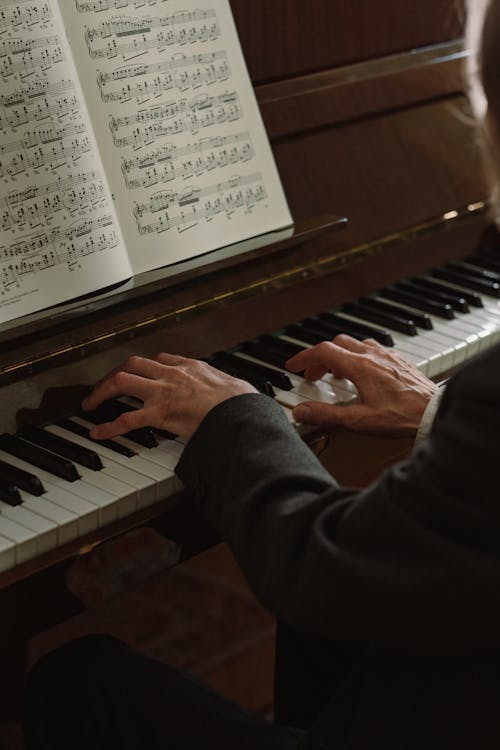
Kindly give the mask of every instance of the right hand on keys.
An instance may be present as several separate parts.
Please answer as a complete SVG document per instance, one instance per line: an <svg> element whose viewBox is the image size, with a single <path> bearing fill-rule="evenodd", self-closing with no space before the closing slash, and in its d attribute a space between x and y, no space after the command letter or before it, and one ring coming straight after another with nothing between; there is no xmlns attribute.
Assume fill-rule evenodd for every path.
<svg viewBox="0 0 500 750"><path fill-rule="evenodd" d="M339 335L331 342L325 341L292 357L286 364L287 369L296 372L305 371L305 377L311 381L318 380L329 372L338 378L347 378L355 384L359 393L359 402L350 406L339 406L316 402L305 402L294 409L294 417L299 423L319 425L327 428L341 426L357 432L394 436L410 436L416 434L424 411L437 386L396 352L384 347L371 338L361 342L347 335Z"/></svg>

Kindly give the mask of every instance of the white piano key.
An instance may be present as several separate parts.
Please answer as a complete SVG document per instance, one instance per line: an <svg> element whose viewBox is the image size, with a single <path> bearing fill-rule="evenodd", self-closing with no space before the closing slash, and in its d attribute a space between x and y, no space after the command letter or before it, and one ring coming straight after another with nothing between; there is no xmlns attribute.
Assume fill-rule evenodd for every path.
<svg viewBox="0 0 500 750"><path fill-rule="evenodd" d="M132 457L123 456L106 447L58 427L46 427L46 429L84 447L89 447L97 452L106 468L114 463L118 468L116 476L120 476L119 472L123 469L125 472L132 471L140 481L152 488L152 492L147 495L143 492L138 501L138 508L146 507L161 499L165 499L175 492L178 488L175 475L171 469L165 465L164 453L150 453L156 450L144 448L125 439L120 439L121 444L131 448L138 454ZM93 425L82 418L72 417L74 421L90 429ZM152 457L158 455L157 460Z"/></svg>
<svg viewBox="0 0 500 750"><path fill-rule="evenodd" d="M93 450L100 456L103 468L98 473L103 474L125 483L136 489L137 495L127 508L121 508L123 515L129 515L139 508L147 507L155 502L157 498L157 481L131 467L134 459L126 459L99 445L92 443L56 425L45 427L48 432L68 440L72 440L75 444L83 445L83 441L93 446ZM85 472L83 467L75 461L78 470L84 479L88 479L88 473L95 474L90 468ZM124 459L115 461L108 455L108 451L119 459Z"/></svg>
<svg viewBox="0 0 500 750"><path fill-rule="evenodd" d="M18 458L0 451L0 458L14 466L34 474L40 478L45 488L50 493L58 489L60 499L65 495L76 495L99 507L101 526L117 520L120 501L120 496L96 485L92 485L81 479L71 483L55 476ZM102 484L109 484L105 476Z"/></svg>
<svg viewBox="0 0 500 750"><path fill-rule="evenodd" d="M41 554L57 547L58 543L58 528L56 523L30 511L28 508L23 505L12 507L5 503L0 501L0 511L3 516L29 529L37 534L38 540L38 553ZM21 498L24 502L24 492L20 491Z"/></svg>
<svg viewBox="0 0 500 750"><path fill-rule="evenodd" d="M46 483L45 487L47 491L44 495L53 504L61 507L77 516L78 532L79 536L95 531L102 523L100 519L100 511L99 506L59 488ZM24 491L21 491L21 497L35 497Z"/></svg>
<svg viewBox="0 0 500 750"><path fill-rule="evenodd" d="M11 540L0 535L0 573L8 570L14 567L16 563L15 543Z"/></svg>
<svg viewBox="0 0 500 750"><path fill-rule="evenodd" d="M32 497L25 496L23 499L23 506L27 509L57 524L58 530L58 544L62 545L78 538L78 520L75 514L51 502L46 494L39 497L31 496Z"/></svg>
<svg viewBox="0 0 500 750"><path fill-rule="evenodd" d="M0 514L0 536L8 539L15 544L15 564L19 564L27 561L37 556L39 552L37 533L11 520Z"/></svg>

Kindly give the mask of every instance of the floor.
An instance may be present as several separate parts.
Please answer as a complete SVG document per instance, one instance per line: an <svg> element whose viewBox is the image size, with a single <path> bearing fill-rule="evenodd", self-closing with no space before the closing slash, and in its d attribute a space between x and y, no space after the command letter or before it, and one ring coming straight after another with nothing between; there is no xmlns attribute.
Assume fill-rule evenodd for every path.
<svg viewBox="0 0 500 750"><path fill-rule="evenodd" d="M32 642L30 659L34 661L42 654L69 639L90 632L106 632L119 637L152 656L194 673L219 691L247 708L269 715L272 710L272 682L274 638L274 619L260 607L247 587L231 554L225 545L220 545L181 565L155 576L132 590L103 602L95 603L82 614L40 635ZM22 750L20 728L16 725L0 726L0 750Z"/></svg>

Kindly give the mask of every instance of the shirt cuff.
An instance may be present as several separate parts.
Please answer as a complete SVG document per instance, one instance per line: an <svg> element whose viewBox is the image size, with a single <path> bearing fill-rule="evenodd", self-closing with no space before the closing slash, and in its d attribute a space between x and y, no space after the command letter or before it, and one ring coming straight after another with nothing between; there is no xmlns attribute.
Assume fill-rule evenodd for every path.
<svg viewBox="0 0 500 750"><path fill-rule="evenodd" d="M446 380L438 384L438 388L430 400L423 414L417 433L415 441L415 447L419 446L429 437L435 417L445 390L447 384Z"/></svg>

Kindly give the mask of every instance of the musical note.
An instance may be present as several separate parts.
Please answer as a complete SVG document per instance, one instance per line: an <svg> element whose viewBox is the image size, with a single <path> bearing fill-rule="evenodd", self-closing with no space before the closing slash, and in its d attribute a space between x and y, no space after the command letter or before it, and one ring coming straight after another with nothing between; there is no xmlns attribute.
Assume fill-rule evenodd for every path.
<svg viewBox="0 0 500 750"><path fill-rule="evenodd" d="M51 224L60 212L66 211L70 214L92 212L97 208L104 205L105 191L101 175L95 171L77 174L72 178L61 179L44 185L33 186L20 190L11 191L4 197L0 199L0 230L24 231L27 227L32 229L44 223Z"/></svg>
<svg viewBox="0 0 500 750"><path fill-rule="evenodd" d="M98 85L103 102L126 102L133 98L141 99L156 98L168 91L176 88L182 91L192 88L204 87L227 81L231 77L231 72L226 51L214 52L188 56L182 54L175 55L168 61L146 65L139 65L122 67L107 73L100 73L97 78ZM122 85L113 86L117 82Z"/></svg>
<svg viewBox="0 0 500 750"><path fill-rule="evenodd" d="M100 163L93 148L85 106L77 90L71 56L67 54L60 23L51 3L32 0L0 0L0 75L2 82L0 93L0 178L3 188L0 194L0 312L9 307L14 308L22 298L37 294L43 283L36 277L46 273L49 280L60 269L73 272L82 268L86 257L115 248L119 240Z"/></svg>
<svg viewBox="0 0 500 750"><path fill-rule="evenodd" d="M76 0L76 8L79 13L101 12L113 9L124 9L130 6L134 8L142 8L147 4L148 8L161 3L165 3L170 0L94 0L88 1L80 0Z"/></svg>
<svg viewBox="0 0 500 750"><path fill-rule="evenodd" d="M36 27L44 28L53 20L53 14L52 10L47 3L40 4L30 0L18 0L14 1L4 0L0 4L0 35L10 31L16 33L21 29L31 30Z"/></svg>
<svg viewBox="0 0 500 750"><path fill-rule="evenodd" d="M178 148L174 143L164 145L140 157L122 160L122 171L127 189L147 188L162 182L168 182L179 178L184 180L195 176L198 177L207 172L236 164L250 161L255 154L248 132L244 132L222 137L205 138Z"/></svg>
<svg viewBox="0 0 500 750"><path fill-rule="evenodd" d="M139 56L150 50L162 51L170 46L203 43L217 40L221 34L214 9L204 10L180 11L169 16L136 18L124 16L117 16L103 22L97 27L86 29L85 36L90 58L115 58L120 54L124 60Z"/></svg>
<svg viewBox="0 0 500 750"><path fill-rule="evenodd" d="M162 137L188 133L196 134L199 130L224 123L230 123L238 120L243 116L237 92L223 94L217 97L197 97L191 101L183 100L166 104L149 110L143 110L133 115L121 117L111 117L109 125L113 136L114 144L118 147L132 146L135 150L149 144ZM147 122L153 123L145 126L140 125L132 130L129 134L123 136L118 134L119 129L132 125Z"/></svg>
<svg viewBox="0 0 500 750"><path fill-rule="evenodd" d="M112 216L102 216L97 219L79 221L64 230L58 229L24 237L9 245L0 246L0 263L6 264L0 269L0 290L5 294L14 284L19 288L24 277L42 272L57 266L66 266L68 271L77 269L81 260L90 255L112 249L117 246L119 241Z"/></svg>
<svg viewBox="0 0 500 750"><path fill-rule="evenodd" d="M162 233L173 229L183 232L198 225L200 220L211 221L219 214L224 214L228 219L238 210L250 213L255 205L267 197L261 173L255 173L248 175L235 175L227 180L200 188L191 186L178 190L160 191L151 196L148 201L135 203L134 214L140 234Z"/></svg>

